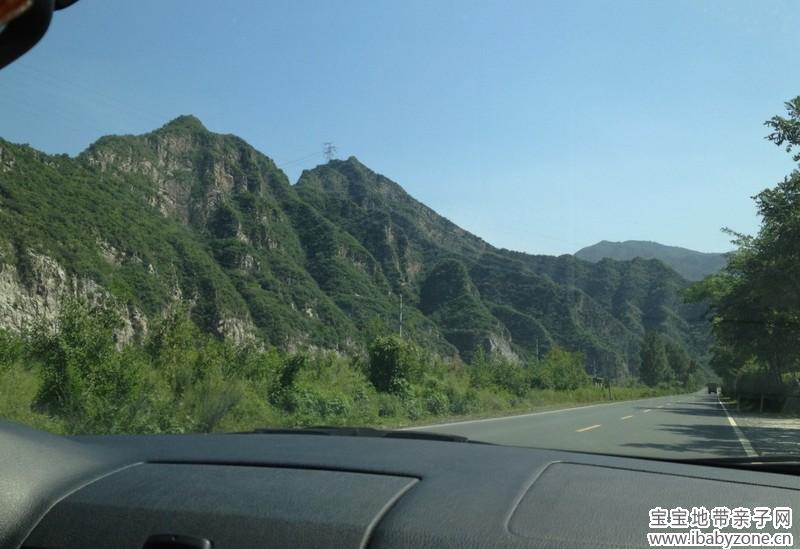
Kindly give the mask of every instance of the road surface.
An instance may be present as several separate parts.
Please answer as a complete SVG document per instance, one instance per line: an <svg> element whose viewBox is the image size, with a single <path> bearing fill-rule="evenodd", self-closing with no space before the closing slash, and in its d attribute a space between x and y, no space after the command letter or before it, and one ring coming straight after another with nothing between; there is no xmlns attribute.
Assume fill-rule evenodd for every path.
<svg viewBox="0 0 800 549"><path fill-rule="evenodd" d="M413 428L419 430L462 435L474 440L509 445L679 459L756 456L764 452L771 442L769 436L760 436L758 429L737 426L735 419L736 413L726 410L715 394L704 391L694 394L601 404L500 418L466 421Z"/></svg>

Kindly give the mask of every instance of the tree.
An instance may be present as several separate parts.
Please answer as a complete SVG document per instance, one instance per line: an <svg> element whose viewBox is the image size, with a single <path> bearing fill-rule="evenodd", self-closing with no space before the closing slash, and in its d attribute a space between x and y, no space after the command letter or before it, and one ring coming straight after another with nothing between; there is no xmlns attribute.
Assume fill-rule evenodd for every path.
<svg viewBox="0 0 800 549"><path fill-rule="evenodd" d="M691 362L687 352L681 345L673 341L669 340L665 344L665 350L669 366L673 373L676 380L685 386L689 383L689 378L691 366Z"/></svg>
<svg viewBox="0 0 800 549"><path fill-rule="evenodd" d="M470 363L470 378L472 386L479 388L492 384L492 376L490 360L483 346L480 346L474 354Z"/></svg>
<svg viewBox="0 0 800 549"><path fill-rule="evenodd" d="M800 172L795 170L774 188L766 189L753 197L762 220L758 235L750 236L727 230L733 236L737 251L731 255L727 266L721 273L714 275L695 285L686 295L691 301L709 301L712 327L716 340L712 365L720 376L729 380L750 360L755 359L766 368L765 374L776 378L788 371L796 371L800 366L800 279L797 275L800 270ZM765 137L790 152L800 145L800 96L786 103L788 117L776 116L764 123L774 131ZM794 154L794 160L800 161L800 154Z"/></svg>
<svg viewBox="0 0 800 549"><path fill-rule="evenodd" d="M539 387L560 390L572 390L589 384L589 378L584 367L584 356L580 353L568 352L554 345L536 366L532 379L532 384Z"/></svg>
<svg viewBox="0 0 800 549"><path fill-rule="evenodd" d="M647 332L642 341L640 354L641 358L641 363L639 372L639 376L642 382L649 386L655 386L662 382L668 382L672 380L674 375L669 366L665 345L661 336L654 332Z"/></svg>
<svg viewBox="0 0 800 549"><path fill-rule="evenodd" d="M402 338L393 335L380 337L374 340L369 349L369 378L378 391L400 394L407 392L410 384L418 378L421 370L419 351L414 344Z"/></svg>
<svg viewBox="0 0 800 549"><path fill-rule="evenodd" d="M182 396L185 390L193 384L197 377L196 365L199 361L204 337L196 325L190 320L188 310L181 305L168 310L152 329L145 344L145 348L152 363L159 371L164 378L173 394L178 397Z"/></svg>
<svg viewBox="0 0 800 549"><path fill-rule="evenodd" d="M785 105L789 117L774 116L763 124L773 129L773 132L766 136L766 139L772 141L779 146L784 146L787 153L791 152L793 147L800 146L800 95L786 102ZM796 161L800 161L800 152L792 157Z"/></svg>
<svg viewBox="0 0 800 549"><path fill-rule="evenodd" d="M109 430L119 421L126 403L137 398L137 370L132 362L126 362L116 348L115 331L120 325L120 318L112 309L99 305L92 305L78 301L67 301L62 305L55 328L42 324L36 328L33 338L34 355L41 361L41 373L42 381L37 397L37 404L46 411L54 415L70 419L69 428L75 431L88 430Z"/></svg>
<svg viewBox="0 0 800 549"><path fill-rule="evenodd" d="M525 371L519 364L497 354L490 354L491 373L493 382L496 386L508 391L517 396L522 396L527 392L530 387Z"/></svg>

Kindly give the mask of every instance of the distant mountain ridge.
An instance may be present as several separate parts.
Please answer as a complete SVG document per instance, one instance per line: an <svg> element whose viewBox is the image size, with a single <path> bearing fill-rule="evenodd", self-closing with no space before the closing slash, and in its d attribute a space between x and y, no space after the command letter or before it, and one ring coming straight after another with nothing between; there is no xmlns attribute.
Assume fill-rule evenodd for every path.
<svg viewBox="0 0 800 549"><path fill-rule="evenodd" d="M620 242L613 242L604 240L596 244L581 249L574 254L578 258L593 262L598 262L605 258L623 261L631 260L637 257L645 259L657 259L669 266L686 279L693 281L699 280L722 269L727 264L726 254L701 252L681 247L664 245L656 242L631 240Z"/></svg>
<svg viewBox="0 0 800 549"><path fill-rule="evenodd" d="M0 139L0 328L15 329L43 313L52 315L64 295L110 296L126 315L130 338L139 337L164 310L177 301L185 304L202 330L238 340L253 340L288 349L327 348L351 354L362 353L373 336L398 331L402 295L404 334L434 353L470 358L480 349L525 361L534 360L555 345L582 353L599 373L616 377L637 373L641 337L648 330L660 331L700 360L707 347L707 329L701 307L683 304L679 294L688 282L658 260L592 263L570 256L538 256L498 249L461 228L410 196L401 186L351 157L306 170L294 186L272 160L238 137L210 132L193 116L182 116L145 135L104 136L76 157L50 155Z"/></svg>

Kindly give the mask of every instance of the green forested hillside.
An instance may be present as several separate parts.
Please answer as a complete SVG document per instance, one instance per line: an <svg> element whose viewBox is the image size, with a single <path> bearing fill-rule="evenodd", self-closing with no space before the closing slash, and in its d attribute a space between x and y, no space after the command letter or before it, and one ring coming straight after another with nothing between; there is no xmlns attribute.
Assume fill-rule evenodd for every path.
<svg viewBox="0 0 800 549"><path fill-rule="evenodd" d="M700 359L707 347L707 328L701 318L703 307L683 305L680 293L688 282L659 261L605 262L594 264L568 256L537 256L498 249L462 229L412 198L398 185L352 158L303 172L296 186L299 195L334 223L345 228L374 256L396 291L410 292L421 310L435 322L445 338L468 358L481 347L531 360L555 344L585 353L588 367L604 375L623 376L637 370L639 359L639 342L646 331L661 331ZM432 306L427 287L441 288L439 298ZM453 293L453 306L447 308L445 287Z"/></svg>
<svg viewBox="0 0 800 549"><path fill-rule="evenodd" d="M433 354L470 360L483 351L523 363L537 360L556 346L583 354L587 371L619 377L638 372L639 344L646 331L659 332L699 360L705 352L705 328L699 320L699 308L682 305L679 295L687 282L659 261L604 261L594 264L571 257L535 256L498 249L450 222L408 195L399 185L367 168L354 158L333 161L303 173L295 186L270 159L237 137L209 132L195 117L182 116L148 135L103 137L76 158L47 155L26 146L0 142L0 326L15 329L43 315L54 316L61 298L71 295L110 300L125 314L129 338L145 338L149 325L174 303L182 304L203 332L287 350L326 349L363 356L374 337L399 332L402 300L403 335Z"/></svg>

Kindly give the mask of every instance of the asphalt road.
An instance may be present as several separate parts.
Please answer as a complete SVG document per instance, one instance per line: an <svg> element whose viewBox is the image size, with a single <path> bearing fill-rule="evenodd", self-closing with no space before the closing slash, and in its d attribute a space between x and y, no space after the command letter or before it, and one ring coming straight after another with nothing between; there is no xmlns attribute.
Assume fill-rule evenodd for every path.
<svg viewBox="0 0 800 549"><path fill-rule="evenodd" d="M595 405L534 413L508 417L450 423L414 428L420 430L462 435L475 440L507 445L680 459L758 456L759 439L757 431L749 429L746 437L715 395L704 391L693 394Z"/></svg>

